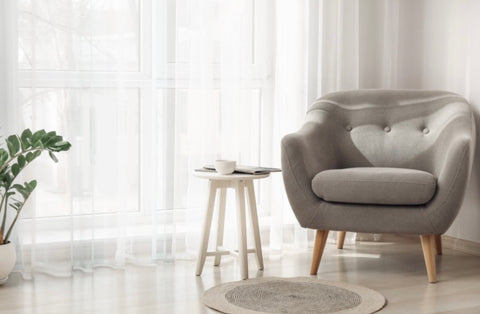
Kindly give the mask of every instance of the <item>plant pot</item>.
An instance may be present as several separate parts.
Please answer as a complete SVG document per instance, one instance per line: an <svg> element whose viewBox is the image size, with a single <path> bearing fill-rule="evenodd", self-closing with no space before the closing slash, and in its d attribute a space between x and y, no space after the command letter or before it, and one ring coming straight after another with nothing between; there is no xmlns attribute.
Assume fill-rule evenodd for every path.
<svg viewBox="0 0 480 314"><path fill-rule="evenodd" d="M16 261L16 254L14 245L10 242L6 244L0 245L0 284L4 284L7 280L10 273L12 271Z"/></svg>

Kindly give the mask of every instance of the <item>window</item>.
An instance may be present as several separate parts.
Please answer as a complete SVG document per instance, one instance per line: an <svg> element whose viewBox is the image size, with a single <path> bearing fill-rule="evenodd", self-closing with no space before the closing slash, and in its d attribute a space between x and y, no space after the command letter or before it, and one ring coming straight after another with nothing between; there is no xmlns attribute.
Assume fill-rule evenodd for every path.
<svg viewBox="0 0 480 314"><path fill-rule="evenodd" d="M61 217L66 215L105 214L115 212L138 213L156 211L186 210L203 206L203 182L191 180L191 171L208 160L213 160L221 154L245 163L257 164L261 162L263 141L269 138L270 126L260 118L269 112L268 106L271 92L267 43L263 40L269 31L268 10L256 1L221 1L163 0L45 1L23 0L18 3L18 59L21 107L26 125L34 128L55 129L71 141L73 146L58 167L46 166L47 160L35 166L40 183L35 201L37 217Z"/></svg>

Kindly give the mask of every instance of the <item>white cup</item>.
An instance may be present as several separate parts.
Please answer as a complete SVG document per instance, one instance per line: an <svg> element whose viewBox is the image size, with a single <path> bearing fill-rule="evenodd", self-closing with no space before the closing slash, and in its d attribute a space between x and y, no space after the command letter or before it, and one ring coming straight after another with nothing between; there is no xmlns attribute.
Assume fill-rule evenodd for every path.
<svg viewBox="0 0 480 314"><path fill-rule="evenodd" d="M234 172L236 165L236 161L228 160L216 160L215 163L215 170L220 174L230 174Z"/></svg>

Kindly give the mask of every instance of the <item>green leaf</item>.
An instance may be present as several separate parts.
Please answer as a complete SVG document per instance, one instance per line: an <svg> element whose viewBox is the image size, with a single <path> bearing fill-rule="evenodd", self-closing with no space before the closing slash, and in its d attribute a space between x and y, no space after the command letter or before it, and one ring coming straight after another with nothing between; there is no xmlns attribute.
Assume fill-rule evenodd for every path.
<svg viewBox="0 0 480 314"><path fill-rule="evenodd" d="M22 168L26 165L26 159L24 155L19 155L18 159L17 157L17 162L21 169Z"/></svg>
<svg viewBox="0 0 480 314"><path fill-rule="evenodd" d="M16 154L17 154L20 148L20 143L17 136L16 135L12 135L8 137L6 141L8 150L9 150L10 156L11 157L12 157Z"/></svg>
<svg viewBox="0 0 480 314"><path fill-rule="evenodd" d="M9 155L11 156L15 155L14 149L15 151L13 144L12 144L8 141L6 141L8 150L9 150Z"/></svg>
<svg viewBox="0 0 480 314"><path fill-rule="evenodd" d="M42 139L45 134L46 134L45 130L41 129L43 130L36 131L32 136L31 139L32 143L34 143Z"/></svg>
<svg viewBox="0 0 480 314"><path fill-rule="evenodd" d="M9 156L7 151L3 148L0 148L0 165L2 165L7 161Z"/></svg>
<svg viewBox="0 0 480 314"><path fill-rule="evenodd" d="M26 159L29 164L34 158L35 158L33 153L32 152L28 152L26 155Z"/></svg>
<svg viewBox="0 0 480 314"><path fill-rule="evenodd" d="M54 153L51 151L48 152L50 157L54 162L58 162L58 160Z"/></svg>
<svg viewBox="0 0 480 314"><path fill-rule="evenodd" d="M68 141L60 140L62 141L59 141L53 144L53 146L59 147L71 145L70 144Z"/></svg>
<svg viewBox="0 0 480 314"><path fill-rule="evenodd" d="M12 183L13 177L8 173L3 173L1 177L0 185L8 190L10 187Z"/></svg>
<svg viewBox="0 0 480 314"><path fill-rule="evenodd" d="M33 154L34 158L36 158L40 156L42 152L41 150L36 150L38 151L34 151Z"/></svg>
<svg viewBox="0 0 480 314"><path fill-rule="evenodd" d="M28 191L25 187L19 184L16 184L11 187L15 189L22 195L22 196L25 200L29 195L30 193Z"/></svg>
<svg viewBox="0 0 480 314"><path fill-rule="evenodd" d="M5 188L7 191L10 187L12 182L12 180L9 174L3 174L0 180L0 186Z"/></svg>
<svg viewBox="0 0 480 314"><path fill-rule="evenodd" d="M48 144L52 138L55 138L57 136L55 131L52 131L47 133L42 136L41 141L44 145L44 146L48 146Z"/></svg>
<svg viewBox="0 0 480 314"><path fill-rule="evenodd" d="M20 138L20 142L22 151L23 151L27 150L30 146L29 143Z"/></svg>
<svg viewBox="0 0 480 314"><path fill-rule="evenodd" d="M43 136L49 138L53 136L56 136L56 131L51 131L47 133Z"/></svg>
<svg viewBox="0 0 480 314"><path fill-rule="evenodd" d="M23 186L20 184L16 184L11 187L15 189L18 191L21 189L23 189Z"/></svg>
<svg viewBox="0 0 480 314"><path fill-rule="evenodd" d="M24 183L24 186L18 185L20 186L15 187L22 195L25 198L27 198L33 191L36 188L37 182L36 180L32 180L32 181Z"/></svg>
<svg viewBox="0 0 480 314"><path fill-rule="evenodd" d="M43 149L44 147L44 145L42 141L40 140L35 141L32 145L33 148L39 148Z"/></svg>
<svg viewBox="0 0 480 314"><path fill-rule="evenodd" d="M55 135L49 138L45 144L46 147L54 146L55 143L63 141L63 138L61 136Z"/></svg>
<svg viewBox="0 0 480 314"><path fill-rule="evenodd" d="M16 163L12 165L11 170L14 176L17 176L19 174L20 170L20 166Z"/></svg>
<svg viewBox="0 0 480 314"><path fill-rule="evenodd" d="M35 180L33 180L28 183L28 184L30 188L30 191L32 191L36 188L37 184L37 181Z"/></svg>
<svg viewBox="0 0 480 314"><path fill-rule="evenodd" d="M23 151L24 151L31 147L32 143L31 141L32 133L30 129L25 129L22 133L20 137L21 145Z"/></svg>
<svg viewBox="0 0 480 314"><path fill-rule="evenodd" d="M62 141L57 142L50 146L50 150L55 151L53 152L67 151L71 148L71 144L69 142L65 141L62 140Z"/></svg>
<svg viewBox="0 0 480 314"><path fill-rule="evenodd" d="M31 130L27 128L27 129L24 130L21 135L21 139L27 142L29 142L31 139L33 134L32 134Z"/></svg>
<svg viewBox="0 0 480 314"><path fill-rule="evenodd" d="M15 202L9 205L17 211L21 208L22 204L21 202Z"/></svg>

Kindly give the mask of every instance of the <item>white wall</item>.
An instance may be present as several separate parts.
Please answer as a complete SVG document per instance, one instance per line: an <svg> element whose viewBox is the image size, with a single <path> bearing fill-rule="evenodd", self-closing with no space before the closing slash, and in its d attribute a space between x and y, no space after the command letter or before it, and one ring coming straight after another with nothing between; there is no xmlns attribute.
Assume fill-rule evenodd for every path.
<svg viewBox="0 0 480 314"><path fill-rule="evenodd" d="M400 30L399 34L398 77L398 86L412 88L446 89L459 93L468 99L474 108L477 131L476 155L464 203L457 218L447 234L454 237L476 242L480 242L480 20L480 1L430 1L407 1L400 12L399 19Z"/></svg>
<svg viewBox="0 0 480 314"><path fill-rule="evenodd" d="M447 234L454 237L480 243L480 1L470 0L461 0L455 1L441 0L407 1L375 1L361 2L359 30L360 44L360 61L359 88L387 88L440 89L456 92L467 98L474 108L477 132L476 154L468 188L463 206L457 218Z"/></svg>
<svg viewBox="0 0 480 314"><path fill-rule="evenodd" d="M465 73L465 79L468 86L465 96L473 106L477 131L476 134L476 150L473 167L464 203L460 212L457 218L447 234L451 236L480 243L480 4L478 1L475 6L471 8L475 10L475 18L472 18L472 24L470 30L472 34L469 51L467 58Z"/></svg>

